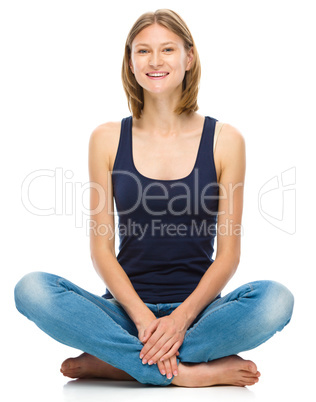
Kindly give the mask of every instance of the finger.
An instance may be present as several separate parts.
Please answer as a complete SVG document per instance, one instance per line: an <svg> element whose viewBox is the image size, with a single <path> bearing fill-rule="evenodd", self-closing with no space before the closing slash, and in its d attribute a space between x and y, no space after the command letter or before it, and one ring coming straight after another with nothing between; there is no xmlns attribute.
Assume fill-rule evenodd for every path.
<svg viewBox="0 0 316 402"><path fill-rule="evenodd" d="M162 333L159 333L159 331L156 331L148 340L142 349L140 353L140 358L143 358L141 359L146 360L146 363L144 362L145 365L151 358L151 357L155 355L155 353L160 349L155 346L160 339L163 335Z"/></svg>
<svg viewBox="0 0 316 402"><path fill-rule="evenodd" d="M164 362L159 362L159 361L157 362L158 368L159 370L162 375L166 375L166 370Z"/></svg>
<svg viewBox="0 0 316 402"><path fill-rule="evenodd" d="M175 341L170 334L161 332L157 329L155 333L147 342L143 350L143 351L148 353L143 353L143 357L146 362L151 361L151 364L155 363L164 355L168 352L173 345ZM158 339L160 333L163 335ZM156 339L157 339L156 343L152 344ZM177 353L175 351L173 354Z"/></svg>
<svg viewBox="0 0 316 402"><path fill-rule="evenodd" d="M169 360L165 360L163 363L165 364L166 371L166 375L168 379L171 379L173 375L172 373L171 362L170 364L170 359L167 359Z"/></svg>
<svg viewBox="0 0 316 402"><path fill-rule="evenodd" d="M178 369L176 356L175 355L170 358L171 365L171 369L174 376L177 376L178 374Z"/></svg>
<svg viewBox="0 0 316 402"><path fill-rule="evenodd" d="M178 350L182 344L182 340L175 342L177 343L173 343L174 341L172 337L168 342L163 345L164 342L166 337L162 337L157 343L154 348L152 348L149 352L146 357L147 361L151 364L155 363L159 360L163 361L173 356L174 355L179 356L179 354ZM153 353L157 350L159 350L155 354Z"/></svg>
<svg viewBox="0 0 316 402"><path fill-rule="evenodd" d="M180 343L179 341L175 343L169 351L167 351L167 353L160 357L160 361L165 361L163 360L168 359L170 358L177 353L178 350L181 345L181 341Z"/></svg>
<svg viewBox="0 0 316 402"><path fill-rule="evenodd" d="M172 339L168 341L168 337L166 334L160 338L158 342L154 345L144 357L149 363L149 361L153 362L151 364L155 363L163 356L168 352L173 345L173 343ZM174 352L172 355L175 354Z"/></svg>
<svg viewBox="0 0 316 402"><path fill-rule="evenodd" d="M147 341L150 337L156 330L159 324L158 320L154 320L153 322L149 324L149 326L145 329L143 338L141 340L143 343Z"/></svg>
<svg viewBox="0 0 316 402"><path fill-rule="evenodd" d="M152 347L157 341L161 336L161 331L157 331L158 321L157 319L156 322L153 323L145 330L143 338L142 338L144 345L140 353L140 355L144 356Z"/></svg>

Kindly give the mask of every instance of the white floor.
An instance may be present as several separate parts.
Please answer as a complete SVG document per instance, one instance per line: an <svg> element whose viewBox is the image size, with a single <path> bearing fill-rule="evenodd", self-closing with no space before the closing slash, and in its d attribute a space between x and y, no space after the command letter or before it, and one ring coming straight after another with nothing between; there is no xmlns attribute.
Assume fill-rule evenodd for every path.
<svg viewBox="0 0 316 402"><path fill-rule="evenodd" d="M118 402L125 401L132 402L153 401L190 401L195 400L201 402L208 401L225 402L272 401L285 401L289 400L312 401L312 394L307 391L305 385L299 386L283 376L272 377L271 375L262 378L261 383L249 388L231 387L190 388L145 386L136 382L117 382L105 380L68 380L56 375L45 376L30 371L21 376L16 376L6 391L7 401L17 401L23 399L29 402L50 401L76 402L87 401L92 402L111 401Z"/></svg>

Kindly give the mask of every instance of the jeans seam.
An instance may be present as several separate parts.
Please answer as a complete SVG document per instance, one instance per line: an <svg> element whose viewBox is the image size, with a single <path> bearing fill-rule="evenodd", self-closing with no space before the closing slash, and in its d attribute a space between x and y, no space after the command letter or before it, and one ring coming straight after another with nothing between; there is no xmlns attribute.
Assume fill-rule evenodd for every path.
<svg viewBox="0 0 316 402"><path fill-rule="evenodd" d="M104 314L106 314L108 318L112 320L114 324L118 327L128 335L133 338L138 339L132 335L121 326L117 323L101 308L92 302L81 295L73 291L70 291L74 294L80 297L84 300L88 302L93 306L95 307ZM139 342L136 342L141 344L140 340Z"/></svg>
<svg viewBox="0 0 316 402"><path fill-rule="evenodd" d="M93 294L88 292L83 289L82 290L82 291L88 293L93 299L96 303L95 305L98 304L98 306L104 313L109 314L101 309L103 307L108 311L109 311L119 317L125 317L119 314L115 311L110 309L105 305L107 304L102 304ZM71 289L66 289L76 294L86 300L88 300L93 304L88 298L86 298L75 291ZM62 287L65 289L60 283L61 280L63 280L63 278L58 278L57 282L58 286ZM113 321L115 322L114 319ZM118 325L117 322L116 324Z"/></svg>
<svg viewBox="0 0 316 402"><path fill-rule="evenodd" d="M96 308L104 314L106 314L108 318L112 320L113 323L133 339L137 339L137 344L141 344L142 345L140 341L136 337L132 335L121 326L114 321L102 308L92 302L88 299L78 293L73 290L67 290L70 292L86 301ZM62 286L58 283L58 284L60 287ZM59 280L58 281L59 283Z"/></svg>

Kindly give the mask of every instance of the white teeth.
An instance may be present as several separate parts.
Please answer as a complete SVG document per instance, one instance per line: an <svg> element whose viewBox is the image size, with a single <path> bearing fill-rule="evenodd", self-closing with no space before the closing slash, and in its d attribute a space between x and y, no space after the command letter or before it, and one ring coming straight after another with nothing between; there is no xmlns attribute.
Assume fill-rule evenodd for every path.
<svg viewBox="0 0 316 402"><path fill-rule="evenodd" d="M155 73L151 74L149 73L147 74L148 76L157 77L165 76L169 73Z"/></svg>

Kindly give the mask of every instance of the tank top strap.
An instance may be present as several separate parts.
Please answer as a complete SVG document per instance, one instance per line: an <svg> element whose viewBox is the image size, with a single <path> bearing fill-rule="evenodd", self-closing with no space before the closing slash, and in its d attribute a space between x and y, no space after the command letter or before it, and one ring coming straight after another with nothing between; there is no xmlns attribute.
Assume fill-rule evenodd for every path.
<svg viewBox="0 0 316 402"><path fill-rule="evenodd" d="M128 116L121 120L121 126L119 142L115 159L113 167L113 170L121 170L132 171L132 166L131 151L132 143L130 134L132 126L132 116Z"/></svg>
<svg viewBox="0 0 316 402"><path fill-rule="evenodd" d="M200 151L197 162L197 167L207 170L210 165L214 159L213 147L215 130L217 119L213 118L209 116L205 116L205 121L202 134L200 147Z"/></svg>

